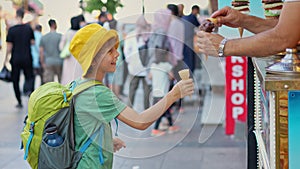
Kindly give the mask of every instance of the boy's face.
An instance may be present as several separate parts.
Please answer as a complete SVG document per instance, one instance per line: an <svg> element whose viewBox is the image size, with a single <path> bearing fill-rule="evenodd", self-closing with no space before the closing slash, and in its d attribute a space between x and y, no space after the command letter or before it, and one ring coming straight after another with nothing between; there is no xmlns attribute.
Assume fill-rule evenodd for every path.
<svg viewBox="0 0 300 169"><path fill-rule="evenodd" d="M99 71L101 71L105 73L110 72L114 72L116 69L116 64L119 54L119 53L115 47L116 46L112 46L110 49L106 50L106 51L102 57L100 57L100 64L98 70Z"/></svg>

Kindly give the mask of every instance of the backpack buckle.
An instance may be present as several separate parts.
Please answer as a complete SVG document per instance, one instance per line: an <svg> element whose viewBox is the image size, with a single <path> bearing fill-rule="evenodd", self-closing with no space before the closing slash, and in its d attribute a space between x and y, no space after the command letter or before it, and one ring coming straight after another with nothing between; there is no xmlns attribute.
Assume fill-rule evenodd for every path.
<svg viewBox="0 0 300 169"><path fill-rule="evenodd" d="M32 132L34 131L34 123L33 121L30 125L30 127L29 131Z"/></svg>
<svg viewBox="0 0 300 169"><path fill-rule="evenodd" d="M68 102L66 92L63 90L62 92L64 100L64 102Z"/></svg>

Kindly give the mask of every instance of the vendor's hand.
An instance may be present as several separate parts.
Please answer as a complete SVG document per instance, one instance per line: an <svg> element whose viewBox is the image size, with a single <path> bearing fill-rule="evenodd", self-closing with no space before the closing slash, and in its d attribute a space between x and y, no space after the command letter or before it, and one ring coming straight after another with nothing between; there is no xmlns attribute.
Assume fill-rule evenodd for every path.
<svg viewBox="0 0 300 169"><path fill-rule="evenodd" d="M124 143L121 139L117 138L113 138L113 140L114 152L117 152L118 151L122 148L126 148L126 146L125 141Z"/></svg>
<svg viewBox="0 0 300 169"><path fill-rule="evenodd" d="M182 80L177 83L176 84L171 91L174 95L176 98L177 99L182 98L186 96L191 95L194 93L194 84L192 79L188 79L186 80Z"/></svg>
<svg viewBox="0 0 300 169"><path fill-rule="evenodd" d="M218 50L220 42L225 38L218 34L209 33L202 31L198 31L197 34L197 45L199 48L199 52L200 52L206 55L210 56L214 56L218 57Z"/></svg>
<svg viewBox="0 0 300 169"><path fill-rule="evenodd" d="M224 25L235 28L240 27L241 27L241 22L243 21L243 17L245 17L245 14L243 14L240 12L234 9L227 6L215 12L210 16L213 18L217 18L218 22L217 26L221 26Z"/></svg>

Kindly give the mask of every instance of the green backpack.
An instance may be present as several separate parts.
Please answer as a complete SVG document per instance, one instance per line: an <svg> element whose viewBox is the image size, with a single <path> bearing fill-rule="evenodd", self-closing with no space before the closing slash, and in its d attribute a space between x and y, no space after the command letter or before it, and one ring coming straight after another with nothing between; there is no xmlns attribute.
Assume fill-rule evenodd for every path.
<svg viewBox="0 0 300 169"><path fill-rule="evenodd" d="M24 160L27 160L30 165L33 169L52 169L75 168L80 160L84 152L92 142L96 134L96 131L81 148L78 152L75 150L74 127L74 102L75 96L92 86L101 85L98 81L91 80L81 84L76 87L76 83L75 81L65 86L55 82L46 83L35 90L30 96L28 104L28 114L24 128L21 134L22 142L21 148L24 148ZM58 133L63 139L63 143L57 147L52 147L46 144L47 137L45 129L53 124L57 126ZM100 133L104 131L102 125L99 129ZM100 154L100 163L103 164L103 159L101 160L102 153ZM103 152L100 145L100 152ZM100 134L100 138L104 136Z"/></svg>

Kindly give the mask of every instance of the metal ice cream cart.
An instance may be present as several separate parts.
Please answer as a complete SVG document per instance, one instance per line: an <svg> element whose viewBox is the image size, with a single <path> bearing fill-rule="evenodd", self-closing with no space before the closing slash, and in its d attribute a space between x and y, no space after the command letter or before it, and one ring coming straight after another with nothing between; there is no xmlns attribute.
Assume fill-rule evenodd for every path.
<svg viewBox="0 0 300 169"><path fill-rule="evenodd" d="M290 73L275 73L277 74L267 73L266 69L274 62L274 57L270 57L266 58L253 58L252 60L254 67L254 111L253 115L254 119L254 130L257 147L257 168L272 169L293 169L300 168L300 75L298 72Z"/></svg>

